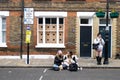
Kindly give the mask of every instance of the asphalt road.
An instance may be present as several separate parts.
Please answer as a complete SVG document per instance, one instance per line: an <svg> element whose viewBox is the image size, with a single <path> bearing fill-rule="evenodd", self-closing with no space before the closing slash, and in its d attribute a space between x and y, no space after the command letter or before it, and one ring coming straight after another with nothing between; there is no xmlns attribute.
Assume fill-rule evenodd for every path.
<svg viewBox="0 0 120 80"><path fill-rule="evenodd" d="M0 68L0 80L120 80L120 69L83 69L82 71L80 70L76 72L71 72L67 70L59 71L54 71L48 68Z"/></svg>

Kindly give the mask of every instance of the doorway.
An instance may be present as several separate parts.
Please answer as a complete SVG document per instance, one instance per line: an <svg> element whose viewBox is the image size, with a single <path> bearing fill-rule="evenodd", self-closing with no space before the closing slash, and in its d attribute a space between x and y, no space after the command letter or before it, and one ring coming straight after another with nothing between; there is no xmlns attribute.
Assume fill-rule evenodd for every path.
<svg viewBox="0 0 120 80"><path fill-rule="evenodd" d="M91 57L91 40L92 36L91 38L92 32L92 26L80 26L80 57Z"/></svg>

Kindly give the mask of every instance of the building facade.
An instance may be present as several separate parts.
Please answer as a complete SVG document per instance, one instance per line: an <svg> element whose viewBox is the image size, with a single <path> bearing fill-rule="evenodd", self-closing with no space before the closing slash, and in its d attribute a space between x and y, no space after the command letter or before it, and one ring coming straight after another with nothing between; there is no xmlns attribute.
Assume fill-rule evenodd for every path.
<svg viewBox="0 0 120 80"><path fill-rule="evenodd" d="M30 53L32 55L43 55L41 54L48 55L52 55L56 54L57 50L61 49L62 50L65 55L67 53L66 52L70 50L72 51L80 57L94 57L95 52L92 48L92 43L98 32L101 32L104 39L105 39L105 33L106 19L105 17L101 18L96 17L96 13L98 9L103 9L101 10L106 11L106 0L0 0L0 55L12 55L10 56L17 55L24 54L26 54L27 50L27 46L25 42L26 32L27 25L28 26L30 26L31 32ZM119 26L120 26L119 20L120 22L120 17L116 18L110 18L109 16L109 48L108 46L109 57L113 58L116 54L120 52L120 36L119 38L120 30ZM24 9L26 8L33 8L34 11L33 16L34 14L33 24L24 24ZM119 12L120 10L120 1L118 0L110 0L109 7L110 5L109 11L113 11L111 10L114 9ZM102 53L105 54L105 52ZM22 46L22 51L21 49Z"/></svg>

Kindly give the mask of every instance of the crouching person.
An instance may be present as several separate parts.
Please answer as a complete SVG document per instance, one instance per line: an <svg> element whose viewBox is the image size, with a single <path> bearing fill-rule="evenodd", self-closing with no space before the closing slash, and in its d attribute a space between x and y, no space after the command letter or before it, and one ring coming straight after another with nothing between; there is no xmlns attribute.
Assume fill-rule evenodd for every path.
<svg viewBox="0 0 120 80"><path fill-rule="evenodd" d="M74 53L71 51L69 52L68 52L64 58L64 62L63 65L65 66L66 65L68 70L73 71L77 71L78 69L77 56L72 54Z"/></svg>
<svg viewBox="0 0 120 80"><path fill-rule="evenodd" d="M54 59L54 61L53 70L58 71L63 69L62 62L63 64L63 54L61 50L59 50L56 55Z"/></svg>

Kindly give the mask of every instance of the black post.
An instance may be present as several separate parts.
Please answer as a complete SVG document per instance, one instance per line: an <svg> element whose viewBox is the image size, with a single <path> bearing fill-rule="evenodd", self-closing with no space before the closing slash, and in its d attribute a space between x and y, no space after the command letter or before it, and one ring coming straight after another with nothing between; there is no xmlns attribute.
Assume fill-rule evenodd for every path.
<svg viewBox="0 0 120 80"><path fill-rule="evenodd" d="M103 65L104 64L109 64L108 55L108 47L109 35L109 27L108 23L109 17L108 18L109 12L109 0L107 0L106 5L106 25L105 38L105 53L104 57L105 56Z"/></svg>
<svg viewBox="0 0 120 80"><path fill-rule="evenodd" d="M20 58L22 59L23 47L23 22L24 10L24 0L21 0L21 9L22 7L21 12L21 36L20 49Z"/></svg>
<svg viewBox="0 0 120 80"><path fill-rule="evenodd" d="M29 64L29 43L27 43L27 64Z"/></svg>

